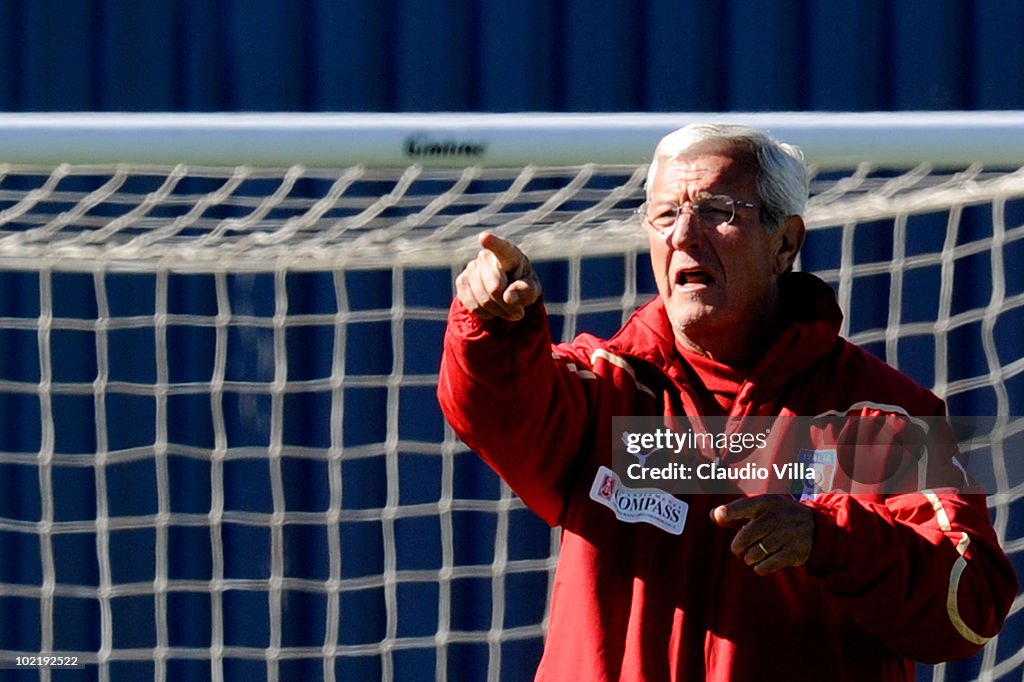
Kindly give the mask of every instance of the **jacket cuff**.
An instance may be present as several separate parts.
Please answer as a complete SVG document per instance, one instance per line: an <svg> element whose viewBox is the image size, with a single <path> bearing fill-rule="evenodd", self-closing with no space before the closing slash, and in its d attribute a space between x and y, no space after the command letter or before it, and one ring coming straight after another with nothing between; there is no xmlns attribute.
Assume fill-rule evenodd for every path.
<svg viewBox="0 0 1024 682"><path fill-rule="evenodd" d="M450 307L448 319L448 328L458 336L467 340L471 340L488 336L503 336L524 325L546 324L546 310L541 298L525 308L523 319L516 321L510 321L498 318L484 320L468 311L458 298L454 298Z"/></svg>
<svg viewBox="0 0 1024 682"><path fill-rule="evenodd" d="M840 530L836 516L837 510L831 507L816 506L812 503L808 505L814 513L815 521L815 527L811 554L805 566L809 573L817 577L822 577L832 572L837 564L840 547Z"/></svg>

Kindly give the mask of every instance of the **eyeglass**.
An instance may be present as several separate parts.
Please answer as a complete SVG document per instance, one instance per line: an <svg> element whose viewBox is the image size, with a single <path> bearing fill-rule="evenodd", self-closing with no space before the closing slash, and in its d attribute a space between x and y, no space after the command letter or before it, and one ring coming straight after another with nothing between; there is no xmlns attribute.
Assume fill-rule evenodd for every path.
<svg viewBox="0 0 1024 682"><path fill-rule="evenodd" d="M638 208L636 212L645 226L661 234L666 234L675 228L681 214L689 212L701 226L710 227L732 224L736 216L736 207L757 208L756 204L739 200L723 195L700 194L692 201L676 204L669 202L655 204L645 203Z"/></svg>

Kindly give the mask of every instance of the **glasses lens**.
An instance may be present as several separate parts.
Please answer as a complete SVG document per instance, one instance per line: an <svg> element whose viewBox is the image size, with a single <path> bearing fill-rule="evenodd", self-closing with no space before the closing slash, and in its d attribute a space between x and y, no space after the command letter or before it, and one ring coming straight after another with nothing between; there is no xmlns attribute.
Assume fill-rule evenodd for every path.
<svg viewBox="0 0 1024 682"><path fill-rule="evenodd" d="M712 225L731 224L735 217L735 202L728 197L712 196L703 198L693 204L693 213L703 224Z"/></svg>
<svg viewBox="0 0 1024 682"><path fill-rule="evenodd" d="M670 204L662 204L664 205L648 207L645 223L653 229L659 232L665 231L673 228L677 222L680 208L679 206Z"/></svg>
<svg viewBox="0 0 1024 682"><path fill-rule="evenodd" d="M711 227L731 224L735 218L735 203L731 198L723 196L705 196L694 201L681 204L663 203L654 205L646 204L637 210L644 225L660 233L671 231L676 226L681 213L689 213L701 225Z"/></svg>

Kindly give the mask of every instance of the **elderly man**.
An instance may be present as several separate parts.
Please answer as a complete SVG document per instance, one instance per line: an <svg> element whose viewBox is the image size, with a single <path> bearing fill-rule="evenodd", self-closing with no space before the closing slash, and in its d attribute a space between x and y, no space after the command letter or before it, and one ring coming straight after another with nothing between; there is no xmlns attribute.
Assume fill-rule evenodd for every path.
<svg viewBox="0 0 1024 682"><path fill-rule="evenodd" d="M480 236L481 252L457 278L440 375L439 398L453 429L549 524L562 526L562 545L552 597L549 632L537 680L913 679L913 661L935 662L971 655L999 630L1016 592L1016 579L991 527L983 496L962 494L953 488L889 495L858 496L833 492L799 500L787 495L665 495L661 509L680 504L685 513L666 518L630 518L600 501L598 477L612 465L613 415L820 415L824 413L941 416L945 407L937 397L838 335L842 317L830 287L809 274L790 271L805 236L801 215L807 199L806 171L800 151L752 128L694 124L666 136L655 151L642 215L659 295L636 312L610 341L583 334L570 344L552 345L538 277L519 248L491 233Z"/></svg>

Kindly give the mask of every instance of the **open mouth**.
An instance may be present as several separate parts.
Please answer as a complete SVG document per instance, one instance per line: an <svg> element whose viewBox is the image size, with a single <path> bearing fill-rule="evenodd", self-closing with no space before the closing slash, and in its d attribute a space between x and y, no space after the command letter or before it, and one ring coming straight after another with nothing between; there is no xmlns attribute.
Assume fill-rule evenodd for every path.
<svg viewBox="0 0 1024 682"><path fill-rule="evenodd" d="M702 270L696 269L688 269L679 271L676 276L676 286L685 288L688 287L707 286L714 282L714 277Z"/></svg>

